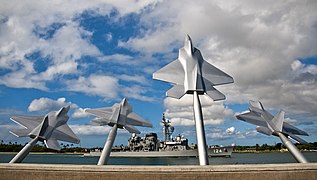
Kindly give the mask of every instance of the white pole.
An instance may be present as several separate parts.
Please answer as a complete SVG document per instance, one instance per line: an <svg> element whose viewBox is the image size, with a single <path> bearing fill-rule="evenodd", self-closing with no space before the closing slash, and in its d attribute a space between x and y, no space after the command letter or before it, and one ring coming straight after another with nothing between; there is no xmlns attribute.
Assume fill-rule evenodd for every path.
<svg viewBox="0 0 317 180"><path fill-rule="evenodd" d="M208 156L206 148L207 147L206 142L204 127L202 112L202 108L200 102L198 94L195 90L193 95L194 107L194 114L196 129L196 134L198 150L199 160L200 165L207 165L209 164L208 160Z"/></svg>
<svg viewBox="0 0 317 180"><path fill-rule="evenodd" d="M29 153L38 141L38 137L35 137L35 138L31 140L28 144L24 146L22 150L8 163L21 163L23 160Z"/></svg>
<svg viewBox="0 0 317 180"><path fill-rule="evenodd" d="M284 145L286 146L289 151L297 161L297 162L302 163L308 163L308 162L301 152L298 149L293 143L289 141L287 137L282 133L281 132L277 132L277 133L279 136Z"/></svg>
<svg viewBox="0 0 317 180"><path fill-rule="evenodd" d="M112 148L115 138L117 134L117 124L115 124L112 128L110 132L109 133L108 137L103 149L97 165L103 165L107 164L107 163L109 159Z"/></svg>

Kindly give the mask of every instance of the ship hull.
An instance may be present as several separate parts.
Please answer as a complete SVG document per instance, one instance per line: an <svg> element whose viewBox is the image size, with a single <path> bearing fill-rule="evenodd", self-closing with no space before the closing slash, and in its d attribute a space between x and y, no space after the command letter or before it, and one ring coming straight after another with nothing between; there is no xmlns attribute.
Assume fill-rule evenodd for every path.
<svg viewBox="0 0 317 180"><path fill-rule="evenodd" d="M197 157L198 153L197 149L192 149L194 150L189 150L169 151L129 151L111 152L110 156L113 157L130 157L139 158L143 157L147 158L158 157ZM233 149L234 148L230 146L228 147L218 147L208 148L208 156L211 157L230 157L232 153ZM100 156L101 152L90 152L89 154L85 154L85 156Z"/></svg>

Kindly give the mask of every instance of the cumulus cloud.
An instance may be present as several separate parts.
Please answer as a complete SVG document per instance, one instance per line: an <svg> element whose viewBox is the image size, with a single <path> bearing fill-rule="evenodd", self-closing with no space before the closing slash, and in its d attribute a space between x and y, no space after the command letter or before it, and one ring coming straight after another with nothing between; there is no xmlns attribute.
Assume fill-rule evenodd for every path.
<svg viewBox="0 0 317 180"><path fill-rule="evenodd" d="M35 111L50 110L63 107L64 106L72 105L71 106L72 108L76 108L78 106L75 104L70 103L72 102L66 102L66 98L62 97L63 98L58 98L57 100L49 99L51 98L47 98L41 97L43 98L35 99L29 104L28 111L32 112Z"/></svg>
<svg viewBox="0 0 317 180"><path fill-rule="evenodd" d="M86 125L70 125L71 128L76 135L107 135L111 129L111 127L107 126L102 126Z"/></svg>
<svg viewBox="0 0 317 180"><path fill-rule="evenodd" d="M118 89L119 85L118 81L119 80L114 77L103 75L97 75L93 74L88 77L79 77L78 79L65 81L66 88L70 91L77 92L82 92L89 95L98 96L102 97L106 99L108 98L112 99L117 98L118 94Z"/></svg>
<svg viewBox="0 0 317 180"><path fill-rule="evenodd" d="M229 127L231 128L227 128L226 131L227 134L231 134L235 133L235 127Z"/></svg>
<svg viewBox="0 0 317 180"><path fill-rule="evenodd" d="M55 2L37 1L26 2L8 1L2 3L0 19L0 67L3 71L0 76L0 84L15 88L32 88L49 91L48 83L55 83L64 82L67 90L101 97L107 99L115 99L121 95L146 101L152 101L156 99L148 96L149 88L144 88L145 84L140 72L152 73L168 61L174 60L177 56L177 50L182 46L186 33L192 37L194 45L199 48L207 61L234 77L235 83L216 87L226 95L228 104L247 103L250 99L262 101L266 107L277 109L284 109L289 114L312 114L311 119L317 116L316 112L317 92L316 84L317 80L317 66L304 60L308 57L317 55L317 34L316 26L317 12L317 4L315 0L301 1L286 1L262 0L254 2L249 0L235 1L231 0L225 1L216 0L197 3L189 0L181 1L115 1L106 3L97 0L86 2L76 2L76 6L71 2L53 1ZM93 33L81 27L81 14L88 12L94 15L108 16L114 9L117 14L115 18L119 19L130 13L137 13L139 18L136 25L140 30L127 40L119 39L118 48L126 48L133 51L133 55L115 53L111 55L104 55L92 41ZM115 78L108 75L101 75L99 71L95 74L80 71L88 64L80 60L85 56L90 56L105 64L109 62L118 65L141 65L136 59L140 57L152 61L142 66L138 69L133 69L133 75L122 74ZM192 98L186 97L180 100L165 99L166 115L177 125L193 125ZM233 111L221 102L213 102L209 100L203 103L203 112L206 124L220 124L233 115ZM37 67L38 61L31 57L35 54L40 58L45 66L42 70ZM103 36L105 42L113 42L115 37L111 32ZM135 84L126 86L119 83L126 80ZM82 116L80 109L73 116ZM242 138L249 133L240 133ZM31 109L42 109L35 105ZM239 132L235 130L236 137Z"/></svg>
<svg viewBox="0 0 317 180"><path fill-rule="evenodd" d="M104 56L97 46L90 41L94 33L84 29L81 25L81 15L86 12L94 16L107 16L115 10L117 14L115 18L119 19L124 16L130 13L141 13L147 7L154 5L156 1L137 2L123 1L104 2L96 0L89 2L78 2L75 7L73 2L51 2L39 1L20 3L13 1L3 3L1 8L0 25L0 30L1 34L0 39L0 67L5 70L0 79L0 84L10 87L19 88L32 88L49 91L48 83L57 80L61 80L55 83L63 82L65 76L75 78L70 82L78 82L81 78L82 70L88 66L86 62L81 61L82 58L88 56L103 60L113 58L120 63L130 63L135 64L133 58L126 55L122 55ZM111 95L100 92L98 87L85 85L81 92L87 93L90 86L92 94L107 98L116 96L115 94L107 92ZM112 33L110 32L104 36L107 42L112 41ZM34 56L39 58L42 60L34 59ZM42 64L39 67L38 63Z"/></svg>
<svg viewBox="0 0 317 180"><path fill-rule="evenodd" d="M198 4L191 1L175 1L171 2L165 1L158 3L153 10L141 18L141 24L148 28L135 37L131 38L125 42L121 42L120 45L141 52L153 54L158 53L175 53L175 48L180 48L186 34L191 35L194 45L200 49L205 59L234 77L235 84L216 87L225 94L229 103L245 103L252 99L260 100L269 107L277 109L282 109L295 114L302 113L316 114L315 109L317 100L316 77L316 65L308 64L303 60L299 61L298 58L304 59L317 54L317 33L316 24L317 14L316 10L317 4L314 0L302 2L298 1L276 2L259 1L255 2L247 1L205 1ZM167 114L173 112L168 110ZM171 57L170 61L175 60Z"/></svg>
<svg viewBox="0 0 317 180"><path fill-rule="evenodd" d="M77 109L76 109L72 115L73 118L82 118L87 117L91 114L86 113L83 108L79 108Z"/></svg>
<svg viewBox="0 0 317 180"><path fill-rule="evenodd" d="M108 126L103 126L85 125L70 125L71 128L76 135L108 135L112 127ZM126 130L122 129L118 129L118 133L129 133Z"/></svg>
<svg viewBox="0 0 317 180"><path fill-rule="evenodd" d="M193 107L193 99L192 95L186 95L181 98L182 99L166 98L164 101L164 105L166 109L165 116L169 119L170 119L174 126L175 125L181 125L188 126L193 125L195 124L194 120ZM201 102L204 121L205 124L214 125L218 125L223 123L225 119L230 117L233 115L233 111L227 107L226 108L222 102L213 102L209 97L205 96L200 96Z"/></svg>
<svg viewBox="0 0 317 180"><path fill-rule="evenodd" d="M237 135L241 134L241 132L236 130L235 127L230 127L225 130L221 128L207 128L206 130L206 134L207 138L209 138L213 140L223 140L232 139L236 138Z"/></svg>

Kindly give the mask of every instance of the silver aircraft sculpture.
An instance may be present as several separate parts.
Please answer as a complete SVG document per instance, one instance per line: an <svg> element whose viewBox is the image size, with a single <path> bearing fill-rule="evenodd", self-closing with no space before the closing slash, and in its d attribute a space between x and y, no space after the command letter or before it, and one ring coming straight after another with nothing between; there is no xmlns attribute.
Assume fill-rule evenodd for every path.
<svg viewBox="0 0 317 180"><path fill-rule="evenodd" d="M188 35L185 40L184 47L179 49L179 54L178 58L169 64L159 70L153 74L153 79L155 79L167 82L174 84L174 87L173 87L165 93L169 97L180 99L182 97L186 94L193 94L193 104L194 114L196 129L196 136L197 140L198 148L199 159L200 165L209 165L206 147L206 142L203 119L202 108L200 102L199 95L205 95L205 94L215 101L221 100L225 100L225 95L220 92L212 86L233 83L233 78L227 74L205 61L202 56L201 52L197 48L193 47L191 39Z"/></svg>
<svg viewBox="0 0 317 180"><path fill-rule="evenodd" d="M116 137L118 128L125 129L130 133L140 134L140 131L133 126L152 127L152 124L148 122L141 117L136 114L137 113L132 112L132 107L128 103L128 101L125 97L120 103L116 103L111 107L100 108L90 109L88 108L84 111L98 117L90 121L94 124L100 125L102 126L107 125L112 126L112 128L108 135L108 137L98 162L98 165L102 165L107 164L112 148L114 142Z"/></svg>
<svg viewBox="0 0 317 180"><path fill-rule="evenodd" d="M294 144L287 139L289 138L303 144L307 144L307 142L295 135L300 135L309 136L306 132L299 129L291 125L286 122L284 122L284 118L285 112L281 110L278 114L274 116L265 110L261 102L250 101L249 111L236 115L236 118L243 121L256 125L257 125L256 130L260 133L270 136L271 135L278 136L291 153L296 160L301 163L307 163L307 161Z"/></svg>
<svg viewBox="0 0 317 180"><path fill-rule="evenodd" d="M9 163L20 163L27 155L39 140L45 143L46 147L52 149L56 150L60 150L61 148L58 142L58 140L74 143L79 143L80 141L78 137L74 133L67 124L69 118L67 114L71 106L62 107L59 111L53 111L49 113L44 116L14 116L10 118L14 122L24 127L26 129L16 129L9 132L18 137L29 137L33 139L26 145L24 147Z"/></svg>

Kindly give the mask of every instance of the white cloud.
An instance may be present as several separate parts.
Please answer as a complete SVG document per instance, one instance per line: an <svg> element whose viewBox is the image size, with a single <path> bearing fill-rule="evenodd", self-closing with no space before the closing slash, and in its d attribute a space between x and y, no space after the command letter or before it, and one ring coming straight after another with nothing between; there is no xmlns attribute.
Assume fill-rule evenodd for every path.
<svg viewBox="0 0 317 180"><path fill-rule="evenodd" d="M66 88L70 91L78 92L82 92L89 95L98 96L102 97L106 99L113 99L117 98L118 94L119 85L117 79L113 77L104 75L95 75L93 74L86 78L84 77L80 77L76 80L69 80L65 81Z"/></svg>
<svg viewBox="0 0 317 180"><path fill-rule="evenodd" d="M70 125L71 128L76 135L107 135L111 129L111 127L109 126L102 126L86 125Z"/></svg>
<svg viewBox="0 0 317 180"><path fill-rule="evenodd" d="M235 127L229 127L231 128L227 128L226 131L227 134L231 134L235 133Z"/></svg>
<svg viewBox="0 0 317 180"><path fill-rule="evenodd" d="M139 100L148 102L152 102L156 100L156 98L145 95L149 90L148 91L148 87L141 86L137 85L130 85L132 86L122 87L121 86L120 91L124 97L131 98Z"/></svg>
<svg viewBox="0 0 317 180"><path fill-rule="evenodd" d="M88 116L91 114L86 113L83 108L79 108L77 109L76 109L72 115L73 118L83 118Z"/></svg>
<svg viewBox="0 0 317 180"><path fill-rule="evenodd" d="M106 40L107 42L111 42L113 38L112 33L109 33L105 35Z"/></svg>
<svg viewBox="0 0 317 180"><path fill-rule="evenodd" d="M66 98L58 98L57 100L49 99L51 98L47 98L41 97L43 98L35 99L29 104L28 111L32 112L35 111L50 110L63 107L64 106L72 105L70 106L74 108L75 108L78 106L75 104L70 103L72 102L66 102Z"/></svg>
<svg viewBox="0 0 317 180"><path fill-rule="evenodd" d="M166 98L164 101L164 105L166 109L165 116L169 119L170 119L174 126L175 125L182 125L186 126L193 125L195 124L194 120L193 107L193 99L192 95L186 95L181 98L182 99ZM218 125L223 123L225 119L226 118L231 117L233 114L233 110L229 109L223 105L223 102L213 102L209 97L205 96L200 96L204 121L204 124L208 125Z"/></svg>
<svg viewBox="0 0 317 180"><path fill-rule="evenodd" d="M0 67L9 71L1 77L0 84L10 87L19 88L33 88L48 91L47 83L65 75L80 75L79 66L86 67L85 63L78 61L84 56L91 56L102 59L102 54L96 46L90 42L93 33L82 28L79 23L81 13L88 12L94 15L100 15L105 16L110 14L115 9L118 13L115 18L119 18L129 13L141 13L145 7L149 7L157 1L136 2L132 1L110 1L106 3L102 1L76 2L75 7L73 2L66 2L56 1L52 2L38 1L19 2L13 1L3 2L1 7L0 26ZM46 69L40 71L36 69L36 62L26 58L33 53L39 53L47 67ZM106 35L108 41L112 41L112 33Z"/></svg>
<svg viewBox="0 0 317 180"><path fill-rule="evenodd" d="M129 75L123 74L118 76L117 76L120 80L129 82L133 82L145 85L148 85L150 83L144 76L138 75Z"/></svg>
<svg viewBox="0 0 317 180"><path fill-rule="evenodd" d="M76 135L108 135L112 127L110 126L103 126L85 125L70 125L71 128ZM121 133L129 133L124 129L118 129L118 134Z"/></svg>
<svg viewBox="0 0 317 180"><path fill-rule="evenodd" d="M115 64L124 65L136 65L140 63L132 56L124 54L114 54L110 55L106 55L98 58L102 62L110 62Z"/></svg>
<svg viewBox="0 0 317 180"><path fill-rule="evenodd" d="M166 54L175 53L175 48L180 48L186 34L191 35L194 45L200 49L205 59L234 77L235 84L216 87L227 96L227 101L231 103L246 103L251 99L260 100L269 107L286 110L287 112L316 114L314 107L317 105L317 93L316 84L317 80L316 65L308 64L296 60L298 59L317 55L317 30L316 26L317 12L317 5L315 1L311 0L303 2L299 1L269 1L259 1L255 2L249 1L214 1L203 1L198 4L191 1L164 1L157 4L153 10L141 17L141 23L147 30L142 30L139 35L119 44L124 47L148 54L162 53ZM189 108L181 112L190 112ZM171 109L168 113L173 113Z"/></svg>

